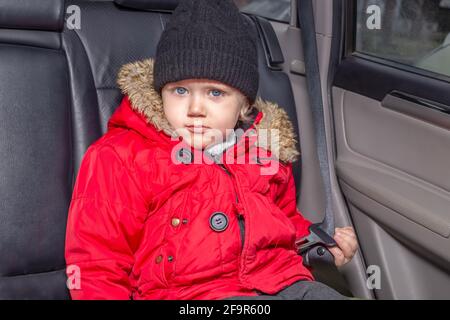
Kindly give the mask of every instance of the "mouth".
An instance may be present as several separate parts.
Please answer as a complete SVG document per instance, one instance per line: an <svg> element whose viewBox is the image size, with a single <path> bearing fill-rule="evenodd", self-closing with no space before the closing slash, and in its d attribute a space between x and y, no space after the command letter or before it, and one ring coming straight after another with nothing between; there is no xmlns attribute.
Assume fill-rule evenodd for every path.
<svg viewBox="0 0 450 320"><path fill-rule="evenodd" d="M196 126L190 125L192 126L186 126L185 128L189 131L193 133L201 134L206 132L210 128L206 126Z"/></svg>

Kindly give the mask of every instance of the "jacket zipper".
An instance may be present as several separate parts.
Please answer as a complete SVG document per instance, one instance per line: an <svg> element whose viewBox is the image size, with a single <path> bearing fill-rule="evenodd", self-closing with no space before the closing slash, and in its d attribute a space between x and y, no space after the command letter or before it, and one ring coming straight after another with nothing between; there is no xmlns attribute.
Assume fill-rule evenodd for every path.
<svg viewBox="0 0 450 320"><path fill-rule="evenodd" d="M245 221L243 215L239 212L238 211L237 215L240 232L241 244L241 252L242 254L244 244L245 242ZM223 163L217 163L231 179L232 179L232 175L231 173L226 167ZM239 203L239 199L237 193L237 192L234 186L234 182L232 180L235 197L235 200L238 205Z"/></svg>

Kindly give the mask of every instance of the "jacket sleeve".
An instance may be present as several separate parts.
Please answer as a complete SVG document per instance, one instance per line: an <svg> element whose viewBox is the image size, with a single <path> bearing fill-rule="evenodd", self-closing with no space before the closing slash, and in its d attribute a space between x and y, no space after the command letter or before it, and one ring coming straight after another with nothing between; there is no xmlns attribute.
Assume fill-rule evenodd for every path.
<svg viewBox="0 0 450 320"><path fill-rule="evenodd" d="M129 170L123 163L113 146L102 145L89 147L81 164L73 192L69 210L66 235L65 254L67 266L68 285L72 299L130 299L133 289L129 278L134 262L134 252L138 245L142 228L147 210L141 191Z"/></svg>
<svg viewBox="0 0 450 320"><path fill-rule="evenodd" d="M312 223L304 217L301 213L297 208L296 192L296 188L292 171L292 163L287 163L287 173L288 179L286 183L279 185L275 201L279 207L293 223L296 229L296 239L298 239L308 235L310 233L308 228Z"/></svg>

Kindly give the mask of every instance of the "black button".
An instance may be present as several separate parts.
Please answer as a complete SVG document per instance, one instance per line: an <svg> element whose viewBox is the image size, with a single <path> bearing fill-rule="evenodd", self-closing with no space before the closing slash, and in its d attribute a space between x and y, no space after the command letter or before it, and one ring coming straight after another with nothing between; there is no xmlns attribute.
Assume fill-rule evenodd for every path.
<svg viewBox="0 0 450 320"><path fill-rule="evenodd" d="M185 148L180 148L176 153L176 160L184 164L188 164L192 163L193 157L191 151Z"/></svg>
<svg viewBox="0 0 450 320"><path fill-rule="evenodd" d="M225 230L227 228L228 224L228 219L226 215L222 212L216 212L212 214L210 218L210 226L213 230L217 232L221 232Z"/></svg>
<svg viewBox="0 0 450 320"><path fill-rule="evenodd" d="M323 256L326 252L325 248L321 246L317 249L317 253L319 256Z"/></svg>

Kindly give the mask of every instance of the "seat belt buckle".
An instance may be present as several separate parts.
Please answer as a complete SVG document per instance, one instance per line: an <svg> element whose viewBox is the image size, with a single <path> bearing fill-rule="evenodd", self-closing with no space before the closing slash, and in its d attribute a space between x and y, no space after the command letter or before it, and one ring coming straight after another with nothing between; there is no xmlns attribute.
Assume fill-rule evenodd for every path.
<svg viewBox="0 0 450 320"><path fill-rule="evenodd" d="M320 228L320 224L312 224L309 228L310 234L300 239L296 240L295 245L297 249L298 254L302 255L309 250L314 247L318 246L322 246L328 248L337 246L337 244L333 238Z"/></svg>

